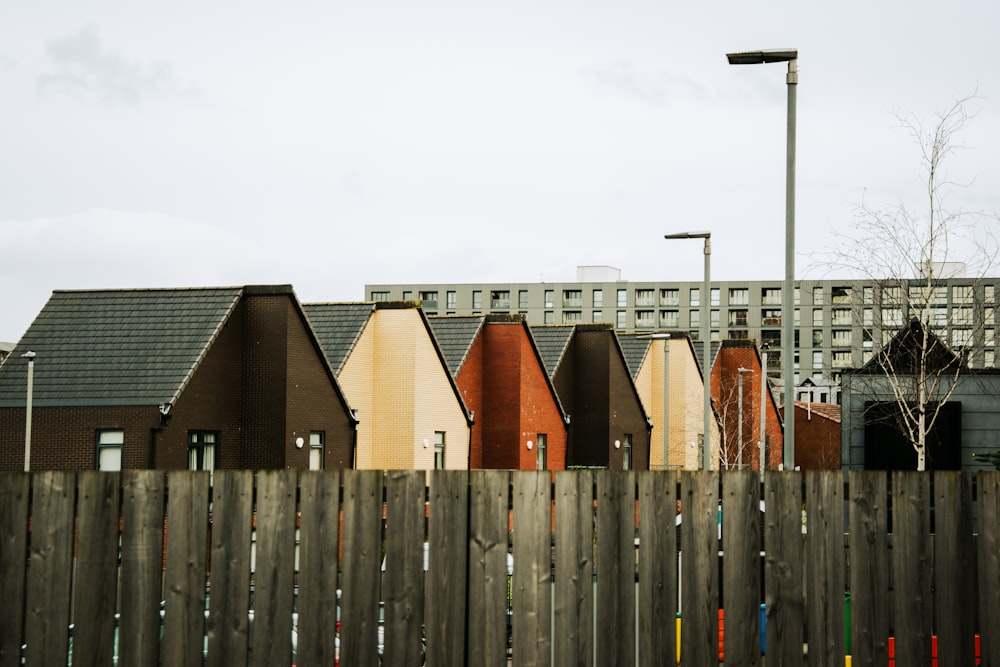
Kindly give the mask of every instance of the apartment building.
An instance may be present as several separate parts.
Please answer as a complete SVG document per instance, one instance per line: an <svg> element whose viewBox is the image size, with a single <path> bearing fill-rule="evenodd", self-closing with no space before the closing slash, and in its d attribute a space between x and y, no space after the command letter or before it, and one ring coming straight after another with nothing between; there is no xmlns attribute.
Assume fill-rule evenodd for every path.
<svg viewBox="0 0 1000 667"><path fill-rule="evenodd" d="M768 347L767 367L773 380L781 379L783 281L713 281L706 296L701 282L641 282L620 280L621 271L612 267L578 267L577 282L445 284L366 284L365 300L418 300L429 314L523 313L530 325L608 322L621 331L687 330L698 341L707 297L710 339L749 339ZM927 307L934 332L956 349L965 349L972 368L995 368L996 288L1000 278L967 278L954 276L936 281L928 288L926 280L796 280L794 299L795 374L797 387L806 381L837 385L844 369L860 367L919 310Z"/></svg>

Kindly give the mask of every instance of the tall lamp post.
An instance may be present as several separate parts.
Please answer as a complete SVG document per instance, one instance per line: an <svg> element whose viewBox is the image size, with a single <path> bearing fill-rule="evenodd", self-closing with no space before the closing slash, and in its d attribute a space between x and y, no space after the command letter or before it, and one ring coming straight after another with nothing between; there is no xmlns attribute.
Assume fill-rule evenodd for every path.
<svg viewBox="0 0 1000 667"><path fill-rule="evenodd" d="M25 431L24 460L24 472L30 471L30 448L31 444L33 388L34 362L37 353L32 351L28 351L20 356L27 359L27 385L26 408Z"/></svg>
<svg viewBox="0 0 1000 667"><path fill-rule="evenodd" d="M743 415L744 411L743 402L743 374L752 372L752 369L740 367L738 369L738 407L739 411L738 422L738 455L737 466L739 470L742 470L743 464Z"/></svg>
<svg viewBox="0 0 1000 667"><path fill-rule="evenodd" d="M663 340L664 347L663 362L663 398L662 402L663 416L663 422L662 426L663 436L663 469L667 470L669 459L669 359L669 340L672 336L668 333L655 333L647 335L641 336L639 338L654 340Z"/></svg>
<svg viewBox="0 0 1000 667"><path fill-rule="evenodd" d="M782 364L784 393L784 440L783 465L786 470L794 470L794 396L795 392L794 373L793 319L795 209L795 176L796 104L798 77L797 66L798 49L770 49L726 54L729 64L734 65L788 62L787 78L786 202L786 269L783 290Z"/></svg>
<svg viewBox="0 0 1000 667"><path fill-rule="evenodd" d="M710 385L711 377L711 360L709 328L709 316L711 233L707 231L685 232L664 235L667 240L699 238L704 239L704 267L703 292L701 299L701 314L700 337L703 343L703 368L704 402L703 453L701 466L703 470L711 470L711 421L712 417Z"/></svg>

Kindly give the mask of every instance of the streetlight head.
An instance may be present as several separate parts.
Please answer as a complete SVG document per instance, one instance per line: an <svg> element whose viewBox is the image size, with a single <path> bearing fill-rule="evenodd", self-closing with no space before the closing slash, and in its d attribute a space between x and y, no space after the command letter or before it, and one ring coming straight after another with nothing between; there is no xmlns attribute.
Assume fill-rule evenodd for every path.
<svg viewBox="0 0 1000 667"><path fill-rule="evenodd" d="M768 49L762 50L728 53L727 57L729 64L734 65L771 63L792 61L797 59L797 49Z"/></svg>
<svg viewBox="0 0 1000 667"><path fill-rule="evenodd" d="M684 232L664 235L664 239L679 239L702 238L707 239L711 237L711 233L708 231L697 231L693 232Z"/></svg>
<svg viewBox="0 0 1000 667"><path fill-rule="evenodd" d="M33 351L27 351L21 355L22 358L26 358L30 361L34 359L36 357L36 353Z"/></svg>

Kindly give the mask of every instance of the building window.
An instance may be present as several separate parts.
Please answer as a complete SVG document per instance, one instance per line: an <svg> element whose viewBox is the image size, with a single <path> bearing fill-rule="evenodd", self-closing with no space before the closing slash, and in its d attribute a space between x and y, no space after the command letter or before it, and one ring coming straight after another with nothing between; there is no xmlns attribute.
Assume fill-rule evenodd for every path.
<svg viewBox="0 0 1000 667"><path fill-rule="evenodd" d="M862 347L869 349L873 347L873 333L872 329L868 328L864 328L862 331Z"/></svg>
<svg viewBox="0 0 1000 667"><path fill-rule="evenodd" d="M720 311L716 309L710 310L710 327L717 328L720 326Z"/></svg>
<svg viewBox="0 0 1000 667"><path fill-rule="evenodd" d="M482 290L474 290L472 293L472 308L477 309L482 308Z"/></svg>
<svg viewBox="0 0 1000 667"><path fill-rule="evenodd" d="M770 345L769 359L777 358L780 354L781 344L781 330L768 330L761 332L761 338L762 344Z"/></svg>
<svg viewBox="0 0 1000 667"><path fill-rule="evenodd" d="M371 300L376 302L381 301L388 301L390 297L389 291L371 291Z"/></svg>
<svg viewBox="0 0 1000 667"><path fill-rule="evenodd" d="M969 307L958 307L953 309L953 324L969 326L973 324L973 308Z"/></svg>
<svg viewBox="0 0 1000 667"><path fill-rule="evenodd" d="M891 309L883 308L881 312L882 327L902 327L903 323L903 315L901 309Z"/></svg>
<svg viewBox="0 0 1000 667"><path fill-rule="evenodd" d="M219 432L215 431L191 430L188 434L188 470L215 470L218 466L219 449L218 451Z"/></svg>
<svg viewBox="0 0 1000 667"><path fill-rule="evenodd" d="M852 313L850 309L833 309L831 312L831 324L834 326L848 326L852 324Z"/></svg>
<svg viewBox="0 0 1000 667"><path fill-rule="evenodd" d="M847 305L851 304L851 287L836 286L831 288L831 304L836 305Z"/></svg>
<svg viewBox="0 0 1000 667"><path fill-rule="evenodd" d="M745 309L741 309L737 310L729 310L729 326L734 327L744 327L748 326L748 311Z"/></svg>
<svg viewBox="0 0 1000 667"><path fill-rule="evenodd" d="M992 327L988 327L984 329L984 346L989 347L993 347L995 344L995 329Z"/></svg>
<svg viewBox="0 0 1000 667"><path fill-rule="evenodd" d="M616 302L618 307L625 307L627 304L627 290L623 289L618 289L616 297L617 301Z"/></svg>
<svg viewBox="0 0 1000 667"><path fill-rule="evenodd" d="M819 347L823 345L823 340L824 338L822 329L813 329L812 334L812 343L813 347Z"/></svg>
<svg viewBox="0 0 1000 667"><path fill-rule="evenodd" d="M749 290L746 288L729 288L729 305L749 305Z"/></svg>
<svg viewBox="0 0 1000 667"><path fill-rule="evenodd" d="M813 309L813 326L823 326L824 322L824 311L821 309Z"/></svg>
<svg viewBox="0 0 1000 667"><path fill-rule="evenodd" d="M518 308L527 308L529 299L528 294L528 290L518 290Z"/></svg>
<svg viewBox="0 0 1000 667"><path fill-rule="evenodd" d="M823 286L818 286L813 288L813 305L822 305L824 302Z"/></svg>
<svg viewBox="0 0 1000 667"><path fill-rule="evenodd" d="M404 290L402 293L402 299L405 301L409 301L413 300L413 292L410 290Z"/></svg>
<svg viewBox="0 0 1000 667"><path fill-rule="evenodd" d="M761 301L762 305L781 305L781 288L762 288L762 292Z"/></svg>
<svg viewBox="0 0 1000 667"><path fill-rule="evenodd" d="M438 308L438 291L423 291L419 293L420 300L424 308Z"/></svg>
<svg viewBox="0 0 1000 667"><path fill-rule="evenodd" d="M995 287L992 285L984 285L984 299L985 303L990 304L995 303Z"/></svg>
<svg viewBox="0 0 1000 667"><path fill-rule="evenodd" d="M562 316L562 322L565 324L576 324L582 322L582 311L563 311Z"/></svg>
<svg viewBox="0 0 1000 667"><path fill-rule="evenodd" d="M562 297L562 307L582 307L582 290L564 290Z"/></svg>
<svg viewBox="0 0 1000 667"><path fill-rule="evenodd" d="M545 311L543 320L544 324L554 324L554 315L553 311Z"/></svg>
<svg viewBox="0 0 1000 667"><path fill-rule="evenodd" d="M850 347L852 343L851 332L850 330L834 330L832 333L832 345L839 347Z"/></svg>
<svg viewBox="0 0 1000 667"><path fill-rule="evenodd" d="M592 313L592 322L597 323L603 321L603 316L601 310L593 310Z"/></svg>
<svg viewBox="0 0 1000 667"><path fill-rule="evenodd" d="M654 310L639 310L635 312L635 324L636 328L654 328L655 326Z"/></svg>
<svg viewBox="0 0 1000 667"><path fill-rule="evenodd" d="M848 349L843 351L834 351L832 354L832 367L836 369L849 368L851 365L851 353Z"/></svg>
<svg viewBox="0 0 1000 667"><path fill-rule="evenodd" d="M510 294L509 290L493 290L491 293L491 308L496 309L506 309L510 308Z"/></svg>
<svg viewBox="0 0 1000 667"><path fill-rule="evenodd" d="M870 327L874 325L873 309L869 308L865 308L862 312L862 325Z"/></svg>
<svg viewBox="0 0 1000 667"><path fill-rule="evenodd" d="M990 368L995 366L995 350L986 350L984 353L984 366Z"/></svg>
<svg viewBox="0 0 1000 667"><path fill-rule="evenodd" d="M124 431L120 429L103 429L97 431L97 470L110 471L122 471L122 464L124 440Z"/></svg>
<svg viewBox="0 0 1000 667"><path fill-rule="evenodd" d="M863 304L870 305L874 303L874 288L870 286L866 286L862 288L863 300Z"/></svg>
<svg viewBox="0 0 1000 667"><path fill-rule="evenodd" d="M309 436L309 470L322 470L325 466L325 433L321 431L312 431Z"/></svg>
<svg viewBox="0 0 1000 667"><path fill-rule="evenodd" d="M762 318L761 323L762 326L781 326L781 316L782 312L781 309L764 309L761 314Z"/></svg>
<svg viewBox="0 0 1000 667"><path fill-rule="evenodd" d="M544 308L554 308L554 290L548 289L544 291Z"/></svg>
<svg viewBox="0 0 1000 667"><path fill-rule="evenodd" d="M743 340L749 339L749 331L744 329L743 330L737 329L735 330L730 330L728 333L730 339Z"/></svg>
<svg viewBox="0 0 1000 667"><path fill-rule="evenodd" d="M542 433L538 433L536 439L535 453L536 455L536 470L545 470L547 466L547 434Z"/></svg>
<svg viewBox="0 0 1000 667"><path fill-rule="evenodd" d="M794 305L798 306L801 302L801 287L794 287L793 292L793 301Z"/></svg>
<svg viewBox="0 0 1000 667"><path fill-rule="evenodd" d="M632 434L624 434L624 440L622 444L623 448L622 466L623 470L628 470L632 469Z"/></svg>
<svg viewBox="0 0 1000 667"><path fill-rule="evenodd" d="M635 306L651 306L655 305L655 293L653 289L635 289Z"/></svg>
<svg viewBox="0 0 1000 667"><path fill-rule="evenodd" d="M700 288L691 288L689 294L689 306L694 307L700 306Z"/></svg>
<svg viewBox="0 0 1000 667"><path fill-rule="evenodd" d="M660 301L661 305L679 305L679 289L660 289Z"/></svg>
<svg viewBox="0 0 1000 667"><path fill-rule="evenodd" d="M457 308L457 296L455 291L446 291L446 309L453 309Z"/></svg>
<svg viewBox="0 0 1000 667"><path fill-rule="evenodd" d="M966 347L971 346L973 341L971 329L961 328L952 329L952 345L955 347Z"/></svg>
<svg viewBox="0 0 1000 667"><path fill-rule="evenodd" d="M823 369L823 351L813 351L813 369Z"/></svg>
<svg viewBox="0 0 1000 667"><path fill-rule="evenodd" d="M592 306L595 308L599 308L603 306L603 289L594 289L592 293Z"/></svg>
<svg viewBox="0 0 1000 667"><path fill-rule="evenodd" d="M434 469L445 469L445 432L435 431L434 438Z"/></svg>
<svg viewBox="0 0 1000 667"><path fill-rule="evenodd" d="M616 312L616 327L620 329L625 329L627 325L627 311L621 310Z"/></svg>
<svg viewBox="0 0 1000 667"><path fill-rule="evenodd" d="M694 328L700 327L701 321L700 315L701 315L700 310L690 310L689 313L689 327Z"/></svg>
<svg viewBox="0 0 1000 667"><path fill-rule="evenodd" d="M972 303L973 297L973 286L962 286L956 285L952 287L952 304L961 304Z"/></svg>
<svg viewBox="0 0 1000 667"><path fill-rule="evenodd" d="M666 328L679 328L679 310L660 310L660 326Z"/></svg>
<svg viewBox="0 0 1000 667"><path fill-rule="evenodd" d="M719 306L720 304L721 297L719 288L710 288L710 306Z"/></svg>

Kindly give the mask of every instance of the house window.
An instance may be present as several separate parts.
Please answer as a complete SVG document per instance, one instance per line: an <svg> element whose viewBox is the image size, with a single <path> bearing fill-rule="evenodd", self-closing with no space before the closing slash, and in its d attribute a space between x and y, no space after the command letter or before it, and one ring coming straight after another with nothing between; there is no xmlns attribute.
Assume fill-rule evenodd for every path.
<svg viewBox="0 0 1000 667"><path fill-rule="evenodd" d="M622 443L623 449L623 459L622 466L623 470L628 470L632 469L632 434L624 434L624 439Z"/></svg>
<svg viewBox="0 0 1000 667"><path fill-rule="evenodd" d="M188 470L215 470L218 466L218 459L219 453L218 449L219 433L215 431L191 430L188 434Z"/></svg>
<svg viewBox="0 0 1000 667"><path fill-rule="evenodd" d="M781 288L762 288L762 294L761 301L762 305L781 305Z"/></svg>
<svg viewBox="0 0 1000 667"><path fill-rule="evenodd" d="M536 470L545 470L547 466L547 434L542 433L538 433L536 439L536 445L535 449L536 459Z"/></svg>
<svg viewBox="0 0 1000 667"><path fill-rule="evenodd" d="M618 307L625 307L627 304L627 290L623 289L618 289L616 297L617 301L616 302Z"/></svg>
<svg viewBox="0 0 1000 667"><path fill-rule="evenodd" d="M655 305L654 289L635 289L635 306L651 306Z"/></svg>
<svg viewBox="0 0 1000 667"><path fill-rule="evenodd" d="M616 312L616 327L620 329L625 329L627 324L627 311L621 310Z"/></svg>
<svg viewBox="0 0 1000 667"><path fill-rule="evenodd" d="M446 291L446 309L455 309L457 306L457 296L455 291Z"/></svg>
<svg viewBox="0 0 1000 667"><path fill-rule="evenodd" d="M823 351L815 351L812 353L813 357L813 369L823 369Z"/></svg>
<svg viewBox="0 0 1000 667"><path fill-rule="evenodd" d="M505 309L510 308L510 294L509 290L493 290L491 293L491 308L496 309Z"/></svg>
<svg viewBox="0 0 1000 667"><path fill-rule="evenodd" d="M745 327L748 326L748 311L745 309L738 310L729 310L729 326Z"/></svg>
<svg viewBox="0 0 1000 667"><path fill-rule="evenodd" d="M434 469L445 469L445 432L435 431L434 438Z"/></svg>
<svg viewBox="0 0 1000 667"><path fill-rule="evenodd" d="M700 288L691 288L689 294L689 305L693 307L700 306Z"/></svg>
<svg viewBox="0 0 1000 667"><path fill-rule="evenodd" d="M472 293L472 308L477 309L482 308L482 290L474 290Z"/></svg>
<svg viewBox="0 0 1000 667"><path fill-rule="evenodd" d="M823 286L818 286L813 288L813 305L822 305L824 302Z"/></svg>
<svg viewBox="0 0 1000 667"><path fill-rule="evenodd" d="M424 308L437 308L438 304L438 291L423 291L419 293L420 299Z"/></svg>
<svg viewBox="0 0 1000 667"><path fill-rule="evenodd" d="M654 328L655 326L654 310L639 310L635 312L635 324L636 328Z"/></svg>
<svg viewBox="0 0 1000 667"><path fill-rule="evenodd" d="M812 336L812 343L813 347L819 347L823 345L823 340L824 338L822 329L813 329Z"/></svg>
<svg viewBox="0 0 1000 667"><path fill-rule="evenodd" d="M832 333L832 345L839 347L851 347L851 330L834 330Z"/></svg>
<svg viewBox="0 0 1000 667"><path fill-rule="evenodd" d="M679 305L679 289L660 289L660 301L661 305Z"/></svg>
<svg viewBox="0 0 1000 667"><path fill-rule="evenodd" d="M593 310L592 313L592 322L597 323L603 321L603 316L601 310Z"/></svg>
<svg viewBox="0 0 1000 667"><path fill-rule="evenodd" d="M389 291L371 291L371 301L388 301L390 297Z"/></svg>
<svg viewBox="0 0 1000 667"><path fill-rule="evenodd" d="M103 429L97 431L97 470L108 471L122 471L122 463L124 440L124 431L120 429Z"/></svg>
<svg viewBox="0 0 1000 667"><path fill-rule="evenodd" d="M325 434L321 431L310 432L309 439L309 470L322 470L325 466Z"/></svg>
<svg viewBox="0 0 1000 667"><path fill-rule="evenodd" d="M679 327L679 310L660 310L660 326L667 328L675 328Z"/></svg>
<svg viewBox="0 0 1000 667"><path fill-rule="evenodd" d="M562 322L565 324L576 324L582 322L582 311L563 311L562 316Z"/></svg>
<svg viewBox="0 0 1000 667"><path fill-rule="evenodd" d="M592 306L595 308L599 308L603 306L603 289L594 289L592 293Z"/></svg>
<svg viewBox="0 0 1000 667"><path fill-rule="evenodd" d="M841 286L831 288L831 303L835 305L849 305L851 302L851 288Z"/></svg>
<svg viewBox="0 0 1000 667"><path fill-rule="evenodd" d="M544 290L544 308L554 308L554 290Z"/></svg>
<svg viewBox="0 0 1000 667"><path fill-rule="evenodd" d="M852 311L849 309L833 309L831 312L831 324L834 326L848 326L852 324Z"/></svg>
<svg viewBox="0 0 1000 667"><path fill-rule="evenodd" d="M528 308L528 290L518 290L518 308Z"/></svg>
<svg viewBox="0 0 1000 667"><path fill-rule="evenodd" d="M582 290L564 290L562 298L562 307L582 307Z"/></svg>
<svg viewBox="0 0 1000 667"><path fill-rule="evenodd" d="M762 315L761 326L781 326L781 315L782 313L781 309L763 309L761 317Z"/></svg>

